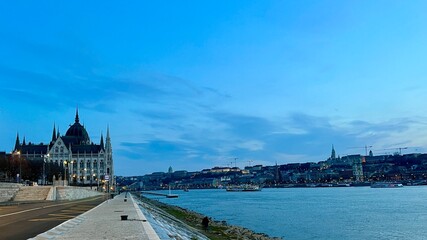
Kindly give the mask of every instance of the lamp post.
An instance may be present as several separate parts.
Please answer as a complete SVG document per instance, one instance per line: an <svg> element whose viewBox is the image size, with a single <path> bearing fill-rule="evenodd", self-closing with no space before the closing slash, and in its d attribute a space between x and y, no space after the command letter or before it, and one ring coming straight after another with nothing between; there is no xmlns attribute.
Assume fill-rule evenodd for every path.
<svg viewBox="0 0 427 240"><path fill-rule="evenodd" d="M43 171L42 175L43 173L42 180L42 185L46 185L46 180L45 182L46 177L45 170L45 165L47 160L49 156L49 154L47 154L43 156Z"/></svg>
<svg viewBox="0 0 427 240"><path fill-rule="evenodd" d="M92 189L93 173L93 169L91 169L90 180L90 189Z"/></svg>
<svg viewBox="0 0 427 240"><path fill-rule="evenodd" d="M18 154L19 168L19 175L17 179L18 183L22 182L21 181L22 175L21 162L20 153L21 155L20 151L15 152Z"/></svg>
<svg viewBox="0 0 427 240"><path fill-rule="evenodd" d="M96 175L94 172L93 174L92 172L91 183L91 190L92 188L92 182L94 179ZM93 170L91 171L93 172Z"/></svg>
<svg viewBox="0 0 427 240"><path fill-rule="evenodd" d="M67 180L66 174L67 166L67 162L65 159L63 163L64 163L64 174L63 185L66 186L66 178Z"/></svg>
<svg viewBox="0 0 427 240"><path fill-rule="evenodd" d="M83 180L83 184L85 187L85 182L87 173L87 169L85 168L84 167Z"/></svg>
<svg viewBox="0 0 427 240"><path fill-rule="evenodd" d="M73 160L68 163L72 165L71 166L69 165L68 167L69 171L68 184L70 187L71 183L69 182L72 182L72 177L73 179L75 175L72 176L71 174L75 171L73 171L74 167L74 160Z"/></svg>

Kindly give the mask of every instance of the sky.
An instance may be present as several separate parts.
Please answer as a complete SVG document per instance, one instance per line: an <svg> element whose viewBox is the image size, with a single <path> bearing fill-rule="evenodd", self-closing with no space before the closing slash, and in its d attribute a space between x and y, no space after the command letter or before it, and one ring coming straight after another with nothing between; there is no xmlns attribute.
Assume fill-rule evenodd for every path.
<svg viewBox="0 0 427 240"><path fill-rule="evenodd" d="M427 1L382 1L378 0L320 1L291 0L287 1L216 0L192 1L20 1L0 1L0 151L10 152L13 148L17 133L29 143L49 142L54 123L63 135L74 120L76 108L93 142L97 144L109 125L113 148L116 175L131 176L167 171L170 165L174 170L196 171L217 166L245 166L258 164L267 165L322 161L330 157L332 144L338 155L365 154L366 148L376 155L392 153L403 147L402 153L427 153L427 80Z"/></svg>

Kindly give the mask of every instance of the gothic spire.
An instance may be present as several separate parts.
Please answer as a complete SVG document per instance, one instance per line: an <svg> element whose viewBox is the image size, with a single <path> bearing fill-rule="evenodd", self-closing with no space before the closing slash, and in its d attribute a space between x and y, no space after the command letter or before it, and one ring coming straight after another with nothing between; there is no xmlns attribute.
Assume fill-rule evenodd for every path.
<svg viewBox="0 0 427 240"><path fill-rule="evenodd" d="M59 126L57 130L57 135L56 139L58 139L60 136Z"/></svg>
<svg viewBox="0 0 427 240"><path fill-rule="evenodd" d="M111 154L112 152L111 138L110 137L109 125L107 125L107 132L106 139L105 148L106 152Z"/></svg>
<svg viewBox="0 0 427 240"><path fill-rule="evenodd" d="M25 146L26 144L25 136L24 136L22 145Z"/></svg>
<svg viewBox="0 0 427 240"><path fill-rule="evenodd" d="M52 140L51 141L52 143L56 141L57 137L55 123L54 124L52 136Z"/></svg>
<svg viewBox="0 0 427 240"><path fill-rule="evenodd" d="M18 134L17 132L17 135L15 145L14 151L16 151L20 149L19 132Z"/></svg>
<svg viewBox="0 0 427 240"><path fill-rule="evenodd" d="M104 148L104 142L103 135L101 132L101 136L100 145L103 150Z"/></svg>
<svg viewBox="0 0 427 240"><path fill-rule="evenodd" d="M336 158L336 154L333 143L332 145L331 158L331 159L335 159Z"/></svg>
<svg viewBox="0 0 427 240"><path fill-rule="evenodd" d="M110 139L109 125L107 125L107 134L106 139Z"/></svg>
<svg viewBox="0 0 427 240"><path fill-rule="evenodd" d="M75 122L78 123L79 123L79 117L78 110L78 106L76 109L76 113Z"/></svg>

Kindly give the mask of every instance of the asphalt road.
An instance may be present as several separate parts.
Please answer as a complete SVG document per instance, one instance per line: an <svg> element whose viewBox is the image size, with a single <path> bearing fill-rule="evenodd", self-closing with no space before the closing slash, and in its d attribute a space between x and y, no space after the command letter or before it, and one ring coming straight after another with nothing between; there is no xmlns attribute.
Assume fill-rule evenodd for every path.
<svg viewBox="0 0 427 240"><path fill-rule="evenodd" d="M101 203L105 200L105 195L91 198L72 201L61 201L30 203L6 206L4 205L0 205L0 240L7 239L27 239L33 237L50 229L93 208Z"/></svg>

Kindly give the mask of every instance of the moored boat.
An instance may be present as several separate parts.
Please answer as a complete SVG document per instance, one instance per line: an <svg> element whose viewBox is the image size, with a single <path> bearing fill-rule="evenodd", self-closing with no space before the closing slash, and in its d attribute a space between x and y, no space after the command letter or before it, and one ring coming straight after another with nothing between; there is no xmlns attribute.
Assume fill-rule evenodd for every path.
<svg viewBox="0 0 427 240"><path fill-rule="evenodd" d="M247 184L243 184L241 185L231 185L226 187L226 191L236 192L240 192L257 191L261 191L262 188L258 185Z"/></svg>
<svg viewBox="0 0 427 240"><path fill-rule="evenodd" d="M399 183L380 182L376 182L371 184L371 188L396 188L403 187L403 184Z"/></svg>
<svg viewBox="0 0 427 240"><path fill-rule="evenodd" d="M338 182L337 187L349 187L352 186L348 183L339 183Z"/></svg>

